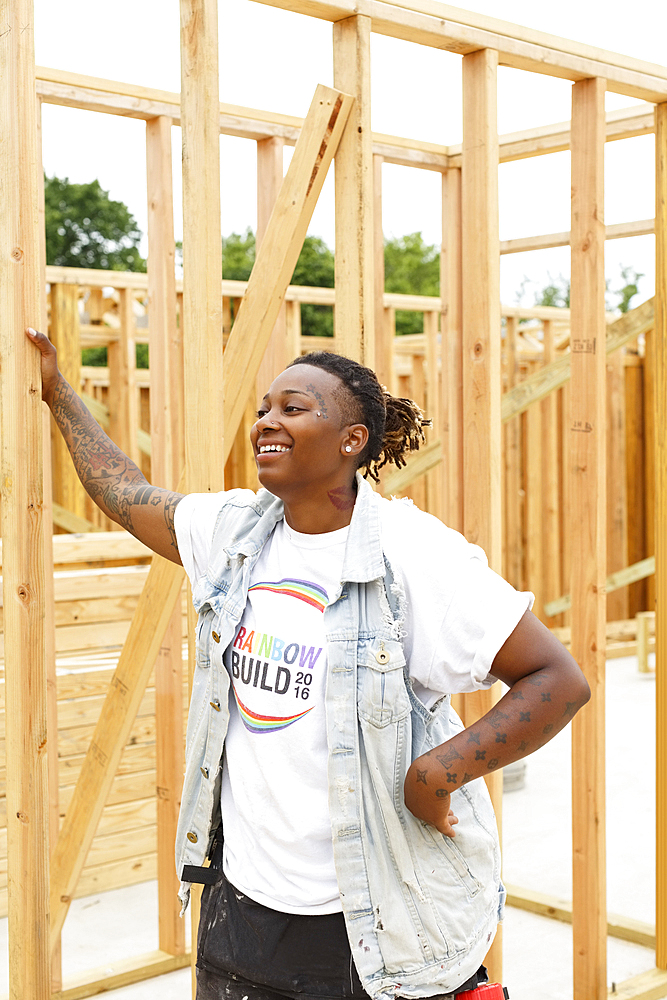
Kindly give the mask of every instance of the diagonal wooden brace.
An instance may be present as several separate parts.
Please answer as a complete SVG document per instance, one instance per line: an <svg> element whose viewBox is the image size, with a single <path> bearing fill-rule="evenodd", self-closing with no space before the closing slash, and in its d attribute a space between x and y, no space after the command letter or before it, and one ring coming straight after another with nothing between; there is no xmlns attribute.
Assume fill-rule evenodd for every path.
<svg viewBox="0 0 667 1000"><path fill-rule="evenodd" d="M283 181L249 279L246 292L224 353L224 397L225 441L224 456L226 461L241 421L246 404L297 262L310 221L329 167L336 151L353 104L353 98L339 91L319 85L316 90L286 175Z"/></svg>
<svg viewBox="0 0 667 1000"><path fill-rule="evenodd" d="M323 86L318 86L256 259L244 299L225 352L225 459L241 421L249 389L254 382L303 243L312 214L353 103L352 97ZM183 568L155 556L139 602L51 861L51 948L57 941L123 751L183 581Z"/></svg>
<svg viewBox="0 0 667 1000"><path fill-rule="evenodd" d="M51 914L51 949L55 946L109 793L121 756L126 744L175 604L181 590L184 573L182 567L155 555L147 580L141 595L115 672L51 860L50 910Z"/></svg>

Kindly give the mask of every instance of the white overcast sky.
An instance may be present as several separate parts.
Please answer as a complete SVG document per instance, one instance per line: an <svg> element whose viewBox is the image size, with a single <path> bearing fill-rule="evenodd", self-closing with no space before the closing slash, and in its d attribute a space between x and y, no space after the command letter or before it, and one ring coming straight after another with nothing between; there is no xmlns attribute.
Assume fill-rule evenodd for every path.
<svg viewBox="0 0 667 1000"><path fill-rule="evenodd" d="M117 0L112 4L79 0L35 0L36 62L41 65L173 91L180 89L178 0ZM247 0L219 0L220 95L225 102L304 116L317 83L332 84L331 25ZM372 128L377 131L448 144L461 141L460 57L378 35L372 35ZM43 155L45 171L81 183L97 178L111 196L127 204L145 233L146 219L144 122L44 105ZM468 9L652 62L667 63L667 4L662 0L605 0L563 0L550 4L526 0L475 0ZM559 153L500 166L500 239L569 230L570 201L569 153ZM654 216L653 135L607 144L605 220L609 224ZM420 230L428 242L440 243L440 174L386 165L383 174L383 223L386 236L397 236ZM567 81L500 68L498 126L500 134L569 119L572 85ZM255 228L255 142L221 137L222 233ZM565 248L501 258L501 292L504 303L513 303L524 276L530 280L522 301L532 303L534 290L552 276L569 273L569 251ZM644 274L639 302L654 293L654 239L649 236L607 242L607 274L613 287L618 284L621 265L632 266ZM332 180L329 176L309 230L334 245ZM178 238L182 230L179 179L180 129L174 129L175 221ZM607 108L624 108L638 102L610 93Z"/></svg>

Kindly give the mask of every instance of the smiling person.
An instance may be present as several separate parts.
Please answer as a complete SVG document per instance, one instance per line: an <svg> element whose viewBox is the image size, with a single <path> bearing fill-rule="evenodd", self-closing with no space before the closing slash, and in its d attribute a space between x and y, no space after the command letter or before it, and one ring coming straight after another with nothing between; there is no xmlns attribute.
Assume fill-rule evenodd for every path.
<svg viewBox="0 0 667 1000"><path fill-rule="evenodd" d="M504 904L497 831L483 776L535 751L564 727L589 697L588 684L568 652L530 612L531 595L517 592L488 568L484 552L408 501L382 499L368 484L386 463L402 464L423 438L421 411L413 402L389 396L370 369L334 354L316 353L299 358L274 380L262 402L250 436L262 489L182 496L147 484L140 471L105 435L57 370L55 351L44 335L29 333L42 355L44 396L69 446L80 480L102 510L163 556L184 563L198 613L197 662L188 727L186 770L176 851L184 905L192 882L205 882L198 932L198 999L257 1000L452 996L486 981L483 963ZM498 679L509 687L495 708L466 730L449 704L452 693L488 688Z"/></svg>

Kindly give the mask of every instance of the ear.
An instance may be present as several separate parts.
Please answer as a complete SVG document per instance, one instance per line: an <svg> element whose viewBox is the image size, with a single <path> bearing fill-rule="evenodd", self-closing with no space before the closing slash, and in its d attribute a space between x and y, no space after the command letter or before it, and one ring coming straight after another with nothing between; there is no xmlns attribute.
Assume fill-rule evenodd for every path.
<svg viewBox="0 0 667 1000"><path fill-rule="evenodd" d="M361 423L348 426L345 430L341 443L341 451L347 457L357 457L363 452L368 442L369 434L367 427Z"/></svg>

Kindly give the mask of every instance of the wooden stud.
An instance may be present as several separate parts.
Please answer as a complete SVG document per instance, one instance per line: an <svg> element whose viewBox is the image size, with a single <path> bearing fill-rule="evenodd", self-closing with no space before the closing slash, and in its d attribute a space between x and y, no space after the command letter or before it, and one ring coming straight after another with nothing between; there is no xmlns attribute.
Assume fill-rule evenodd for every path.
<svg viewBox="0 0 667 1000"><path fill-rule="evenodd" d="M655 485L656 601L656 823L656 967L667 970L667 640L667 335L667 103L662 103L656 109L656 277L654 369L655 387L655 459L656 481Z"/></svg>
<svg viewBox="0 0 667 1000"><path fill-rule="evenodd" d="M58 362L60 370L76 392L80 392L80 375L81 355L79 335L79 313L78 309L79 291L76 286L58 283L51 286L51 315L50 338L58 352ZM65 443L54 422L52 433L54 499L77 516L85 516L85 493L79 481L73 466Z"/></svg>
<svg viewBox="0 0 667 1000"><path fill-rule="evenodd" d="M384 242L382 207L382 170L384 159L381 155L373 155L373 200L374 252L374 321L375 343L374 354L375 360L374 367L380 383L388 387L391 379L393 344L389 339L385 325L384 291L385 287Z"/></svg>
<svg viewBox="0 0 667 1000"><path fill-rule="evenodd" d="M461 217L462 221L463 465L463 525L466 538L485 549L491 568L500 572L502 559L500 473L500 406L501 384L500 359L500 305L498 235L498 200L497 75L498 53L487 48L463 57L463 136ZM466 723L470 725L469 714L479 716L490 710L500 694L490 690L467 696ZM502 941L499 931L485 962L489 966L491 979L502 979ZM502 776L499 772L487 780L500 829L502 804Z"/></svg>
<svg viewBox="0 0 667 1000"><path fill-rule="evenodd" d="M223 488L223 361L221 277L222 273L218 51L218 19L217 0L180 0L181 24L181 120L183 147L183 291L184 397L187 401L185 431L186 491L215 492Z"/></svg>
<svg viewBox="0 0 667 1000"><path fill-rule="evenodd" d="M646 556L652 556L655 551L655 366L654 358L655 352L655 330L648 330L645 335L644 365L643 372L644 394L644 438L645 444L644 467L644 498L646 522ZM648 578L646 582L646 610L655 610L655 578Z"/></svg>
<svg viewBox="0 0 667 1000"><path fill-rule="evenodd" d="M154 483L174 490L183 464L183 438L182 355L179 330L176 321L175 252L173 214L171 119L161 116L146 123L148 219L148 296L151 380L150 405L151 451L151 476ZM185 928L178 899L179 882L173 857L184 769L182 692L183 673L181 609L177 601L155 664L156 708L156 762L159 947L164 952L178 956L185 953Z"/></svg>
<svg viewBox="0 0 667 1000"><path fill-rule="evenodd" d="M522 459L520 418L515 418L505 424L504 466L505 470L505 491L504 532L506 552L503 568L503 576L518 590L524 590L523 529L524 491L522 487ZM517 317L508 317L506 321L506 343L508 389L512 388L517 378Z"/></svg>
<svg viewBox="0 0 667 1000"><path fill-rule="evenodd" d="M285 144L283 139L275 137L257 142L257 216L256 249L260 246L270 219L283 179L283 152ZM262 399L274 378L280 373L295 356L289 354L286 332L286 306L283 302L261 364L256 382L256 391L249 396L252 407L256 411L258 401ZM248 449L247 439L245 445Z"/></svg>
<svg viewBox="0 0 667 1000"><path fill-rule="evenodd" d="M625 367L625 396L626 486L628 510L633 512L627 523L627 556L629 565L646 558L646 527L644 485L644 465L645 457L644 424L643 358L639 358L640 364ZM628 593L628 616L633 617L638 611L646 610L646 584L643 580L630 586Z"/></svg>
<svg viewBox="0 0 667 1000"><path fill-rule="evenodd" d="M42 311L39 222L41 156L38 149L34 73L33 4L28 0L2 1L0 15L4 27L0 39L0 147L3 153L0 178L0 281L3 321L0 333L1 364L3 595L5 650L6 740L10 997L14 1000L45 1000L51 995L48 944L48 803L46 678L43 624L45 606L44 583L44 531L42 517L42 404L39 354L25 337L25 327L41 325Z"/></svg>
<svg viewBox="0 0 667 1000"><path fill-rule="evenodd" d="M440 274L442 305L441 323L443 371L442 375L444 438L446 505L445 520L454 530L463 531L463 411L462 388L463 384L462 365L463 348L462 333L462 255L461 246L462 234L461 211L461 168L455 168L444 173L442 190L443 230Z"/></svg>
<svg viewBox="0 0 667 1000"><path fill-rule="evenodd" d="M334 326L338 352L355 359L371 368L375 367L374 308L375 289L373 273L374 251L372 138L370 116L370 17L361 14L335 21L333 28L334 86L356 99L336 155L335 178L335 223L336 233L335 272L336 304Z"/></svg>
<svg viewBox="0 0 667 1000"><path fill-rule="evenodd" d="M524 413L524 469L526 556L526 587L536 595L533 611L544 622L544 493L543 470L544 433L542 415L542 403L536 403Z"/></svg>
<svg viewBox="0 0 667 1000"><path fill-rule="evenodd" d="M606 948L604 693L606 600L605 595L606 527L605 464L606 389L604 243L603 199L604 193L604 117L605 81L595 78L576 83L573 88L572 121L572 191L571 390L569 472L571 480L569 529L573 554L571 583L572 601L572 653L584 672L591 688L591 700L575 718L572 727L574 1000L603 1000L607 993Z"/></svg>
<svg viewBox="0 0 667 1000"><path fill-rule="evenodd" d="M607 564L609 574L628 565L627 544L627 525L628 517L626 475L626 453L625 424L626 420L624 354L618 351L608 357L607 362ZM628 617L628 592L626 587L607 595L607 621L621 620Z"/></svg>
<svg viewBox="0 0 667 1000"><path fill-rule="evenodd" d="M637 640L637 649L638 669L640 673L649 673L650 671L648 660L650 638L650 625L655 626L655 612L650 611L648 612L638 612L635 618L636 622Z"/></svg>
<svg viewBox="0 0 667 1000"><path fill-rule="evenodd" d="M135 377L136 365L135 342L134 294L131 289L120 289L119 311L121 323L118 339L108 345L109 379L109 394L108 398L109 420L109 436L135 463L140 464L140 458L137 440L137 431L139 424L138 399Z"/></svg>
<svg viewBox="0 0 667 1000"><path fill-rule="evenodd" d="M426 389L424 406L427 418L432 419L432 429L429 433L429 439L435 437L442 441L443 434L441 408L439 333L440 312L424 312L424 333L426 341L425 354L425 371ZM426 475L426 508L429 512L442 519L443 515L444 462L442 460L437 467Z"/></svg>
<svg viewBox="0 0 667 1000"><path fill-rule="evenodd" d="M562 589L560 558L561 541L560 536L560 520L559 501L560 497L558 405L557 393L553 393L540 403L541 411L543 442L541 450L542 466L543 514L542 512L543 565L542 598L546 600L560 594ZM549 364L555 360L554 330L552 321L546 320L543 325L544 363Z"/></svg>
<svg viewBox="0 0 667 1000"><path fill-rule="evenodd" d="M353 102L349 95L318 85L256 259L225 353L224 382L225 414L225 459L229 452L247 404L247 386L254 382L266 346L278 315L327 171L336 150Z"/></svg>

